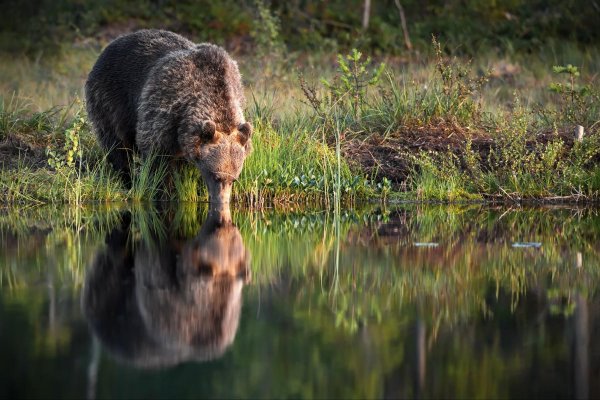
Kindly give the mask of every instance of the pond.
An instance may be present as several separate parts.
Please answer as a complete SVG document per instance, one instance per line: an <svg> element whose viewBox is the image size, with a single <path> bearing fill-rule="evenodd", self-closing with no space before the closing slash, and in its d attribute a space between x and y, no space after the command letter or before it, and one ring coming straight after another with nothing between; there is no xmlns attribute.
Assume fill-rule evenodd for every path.
<svg viewBox="0 0 600 400"><path fill-rule="evenodd" d="M369 205L333 213L317 209L227 210L216 211L197 204L162 206L4 209L0 214L0 398L191 398L334 397L355 398L404 397L600 397L600 343L593 339L600 333L600 209L575 207L497 207L477 205Z"/></svg>

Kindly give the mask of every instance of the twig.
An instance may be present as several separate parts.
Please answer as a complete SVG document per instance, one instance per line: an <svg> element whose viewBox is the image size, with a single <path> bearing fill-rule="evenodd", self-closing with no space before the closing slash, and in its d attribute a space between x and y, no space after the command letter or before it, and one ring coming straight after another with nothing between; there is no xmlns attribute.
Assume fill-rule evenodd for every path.
<svg viewBox="0 0 600 400"><path fill-rule="evenodd" d="M517 199L516 199L503 188L500 185L499 188L511 201L517 202L519 200Z"/></svg>

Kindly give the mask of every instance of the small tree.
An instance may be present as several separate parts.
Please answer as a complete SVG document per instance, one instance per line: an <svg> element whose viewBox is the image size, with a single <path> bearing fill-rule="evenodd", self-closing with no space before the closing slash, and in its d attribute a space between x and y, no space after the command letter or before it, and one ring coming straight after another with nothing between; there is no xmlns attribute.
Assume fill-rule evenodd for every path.
<svg viewBox="0 0 600 400"><path fill-rule="evenodd" d="M579 85L576 80L580 75L578 68L570 64L566 66L553 66L553 72L557 74L566 74L568 77L568 84L556 82L550 84L549 89L553 92L559 94L559 101L556 119L583 126L588 125L589 116L591 115L590 110L596 107L600 100L598 93L594 93L589 85Z"/></svg>
<svg viewBox="0 0 600 400"><path fill-rule="evenodd" d="M343 56L339 53L337 57L338 63L338 74L332 82L323 78L321 81L328 90L331 97L334 102L343 102L346 98L353 110L354 119L358 120L360 116L360 108L365 98L368 87L377 85L386 64L382 63L373 70L369 71L368 68L371 62L370 57L363 61L361 52L354 48L351 54Z"/></svg>

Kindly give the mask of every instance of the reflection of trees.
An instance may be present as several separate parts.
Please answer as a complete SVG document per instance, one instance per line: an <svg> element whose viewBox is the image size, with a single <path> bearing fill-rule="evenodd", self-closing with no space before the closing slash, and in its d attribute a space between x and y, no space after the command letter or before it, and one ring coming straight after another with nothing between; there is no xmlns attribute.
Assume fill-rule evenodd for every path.
<svg viewBox="0 0 600 400"><path fill-rule="evenodd" d="M573 342L574 384L575 399L585 399L589 398L589 332L589 317L587 300L581 294L577 293L575 299L576 306L573 319L574 331Z"/></svg>

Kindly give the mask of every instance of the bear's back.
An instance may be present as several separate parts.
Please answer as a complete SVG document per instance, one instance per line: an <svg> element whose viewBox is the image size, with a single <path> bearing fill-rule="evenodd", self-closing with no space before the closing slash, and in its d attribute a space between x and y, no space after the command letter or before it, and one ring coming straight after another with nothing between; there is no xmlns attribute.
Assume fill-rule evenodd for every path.
<svg viewBox="0 0 600 400"><path fill-rule="evenodd" d="M101 54L89 75L86 84L86 98L88 113L94 124L103 131L110 130L127 144L133 144L135 135L136 117L136 111L141 92L149 73L158 61L170 53L176 51L193 49L195 44L181 36L171 32L159 30L142 30L118 38L111 42Z"/></svg>
<svg viewBox="0 0 600 400"><path fill-rule="evenodd" d="M202 43L189 50L172 52L156 63L156 67L150 72L139 99L138 116L139 122L137 129L138 138L156 138L158 125L162 127L161 135L176 139L177 122L193 115L200 121L206 119L214 121L218 130L227 134L235 130L244 120L242 111L245 101L240 73L237 64L224 49L213 44ZM181 108L182 103L186 106Z"/></svg>

